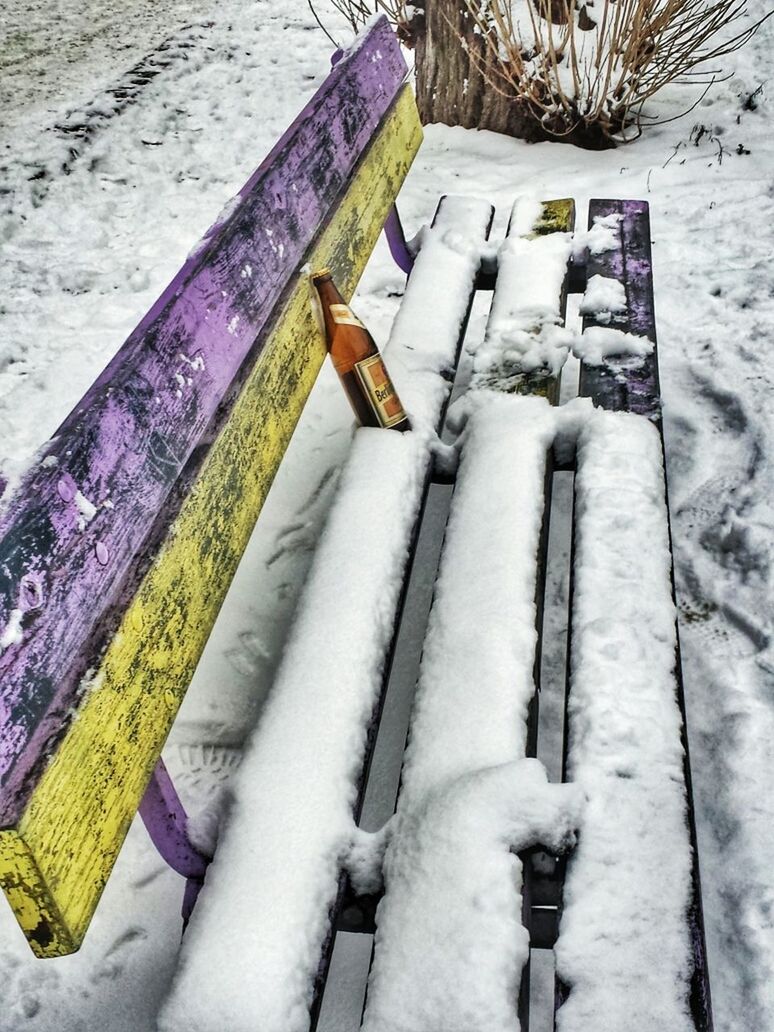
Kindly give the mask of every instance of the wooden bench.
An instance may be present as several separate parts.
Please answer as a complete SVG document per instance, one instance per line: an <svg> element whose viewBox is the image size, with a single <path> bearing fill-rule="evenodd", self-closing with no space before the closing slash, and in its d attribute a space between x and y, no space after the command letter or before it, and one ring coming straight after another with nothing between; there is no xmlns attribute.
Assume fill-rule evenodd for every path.
<svg viewBox="0 0 774 1032"><path fill-rule="evenodd" d="M417 533L430 484L449 481L449 463L431 464L432 432L443 423L450 363L458 351L471 289L482 285L465 256L488 232L489 212L457 209L453 239L445 239L444 212L460 200L446 199L418 255L387 347L387 361L416 429L410 436L359 430L271 696L233 786L234 804L186 940L161 1029L293 1030L339 1027L324 1006L341 936L376 937L363 1027L367 1030L511 1029L530 1020L530 950L556 948L556 1005L563 1028L581 1029L602 1012L618 1027L650 1028L712 1028L679 672L662 456L647 205L642 202L591 201L587 261L567 268L575 206L562 200L514 214L500 254L487 334L474 350L468 420L423 653L395 821L387 833L384 896L372 879L385 845L383 836L356 833L354 821L378 828L368 796L398 794L374 759L393 689L392 668L402 666L401 636L415 633L416 609L402 613L402 596L412 591ZM575 558L564 780L580 782L590 796L570 861L540 847L562 841L560 805L533 770L518 763L537 752L541 622L553 474L576 468ZM583 290L599 275L613 302L585 318L586 329L614 330L643 357L614 353L597 364L591 352L581 364L579 391L587 400L559 407L561 332L568 286ZM476 881L466 826L473 819L477 838L497 838L498 877ZM538 799L546 820L541 832L519 830L519 815ZM442 304L431 305L441 269L452 288ZM367 528L368 558L351 554L361 528ZM509 851L507 837L523 862L523 896ZM608 342L590 334L576 348ZM473 928L459 918L473 910ZM492 792L499 808L491 824Z"/></svg>
<svg viewBox="0 0 774 1032"><path fill-rule="evenodd" d="M476 679L518 679L514 700L470 707L464 691L435 724L432 710L459 671L444 668L443 628L460 626L453 592L436 591L396 828L408 827L441 763L452 780L536 754L539 650L551 476L580 453L579 480L605 464L605 417L526 400L511 395L535 395L558 403L562 322L568 286L581 290L592 275L616 281L626 301L602 323L652 342L650 353L635 363L614 355L581 367L580 393L605 410L633 412L657 432L633 430L626 473L635 483L650 476L651 518L667 547L647 204L593 200L588 226L607 228L608 243L567 269L574 204L559 200L511 221L496 280L480 267L494 212L484 201L444 198L413 263L392 205L422 137L400 50L383 18L347 53L48 445L3 514L0 536L0 633L3 712L0 880L31 947L42 958L78 949L134 814L138 808L163 855L188 881L183 917L189 917L209 861L186 840L185 814L158 757L326 350L310 306L307 266L328 265L348 298L384 226L397 261L412 276L391 336L387 360L415 428L411 434L359 431L272 696L236 781L235 803L183 948L180 971L163 1016L163 1028L260 1028L288 1032L317 1021L337 931L373 931L374 894L355 894L342 848L360 816L420 522L430 484L452 475L438 464L438 440L475 290L496 287L488 333L475 358L470 422L440 576L471 585L470 606L487 607L476 574L492 566L492 545L464 531L488 516L478 506L503 457L502 426L511 432L517 464L495 495L515 513L532 498L532 535L497 531L492 590L518 618L524 648L503 652L497 635L469 651ZM690 891L686 906L669 916L693 957L666 957L665 977L684 981L693 1028L709 1030L711 1018L678 656L662 673L670 685L665 711L673 733L661 781L679 785L669 802L682 834ZM554 945L565 880L571 920L583 920L583 872L593 860L593 821L583 817L579 848L565 864L528 835L514 844L524 861L524 922L534 947ZM596 778L599 756L578 746L590 725L584 629L599 622L586 589L586 542L616 530L613 518L595 529L586 487L580 490L571 690L568 695L567 778ZM569 1015L595 999L562 926L558 997ZM411 1001L410 973L383 966L377 949L371 1021L395 998ZM374 524L359 578L333 570L365 518ZM388 878L379 934L385 942L401 925L401 883ZM670 585L661 578L653 592L665 605L653 639L677 647ZM541 239L559 279L524 289ZM527 609L507 589L512 564L532 568ZM279 913L298 952L267 960ZM323 890L306 899L294 880L320 861ZM438 1027L453 1027L452 1001L437 1000ZM450 723L479 743L457 755ZM642 792L636 761L614 777ZM257 902L223 888L243 884L247 867ZM519 992L522 1019L527 1017L529 962ZM608 486L599 512L615 512L615 491ZM607 901L612 920L601 939L615 940L615 901ZM439 264L446 275L444 297L434 298ZM628 666L650 662L647 640ZM604 590L617 590L614 569ZM245 1022L245 995L254 1011ZM348 617L328 604L334 596Z"/></svg>

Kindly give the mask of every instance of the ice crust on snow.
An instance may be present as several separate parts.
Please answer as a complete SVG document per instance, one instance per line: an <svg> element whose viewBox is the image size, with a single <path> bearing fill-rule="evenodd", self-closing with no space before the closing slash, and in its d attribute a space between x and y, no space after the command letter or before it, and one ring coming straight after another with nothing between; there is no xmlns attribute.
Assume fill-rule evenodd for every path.
<svg viewBox="0 0 774 1032"><path fill-rule="evenodd" d="M407 434L359 429L298 610L295 625L262 718L248 746L233 788L234 801L186 937L178 971L159 1026L165 1032L252 1032L257 1023L263 1032L300 1032L307 1028L313 984L341 869L349 864L364 885L376 877L381 839L369 843L357 832L352 815L369 726L377 700L412 531L431 454L434 428L451 386L448 378L490 214L489 205L474 199L448 197L419 254L386 350L391 374L416 430ZM441 283L449 291L449 305L427 303Z"/></svg>
<svg viewBox="0 0 774 1032"><path fill-rule="evenodd" d="M558 975L572 990L558 1014L557 1032L592 1032L621 1027L636 1032L686 1032L693 1027L687 1011L688 980L691 972L687 917L690 894L691 853L687 829L680 712L675 693L676 615L671 591L669 546L661 448L658 432L647 420L628 414L596 412L579 434L576 485L576 524L568 776L589 796L578 844L569 864L564 891L564 909L556 951Z"/></svg>

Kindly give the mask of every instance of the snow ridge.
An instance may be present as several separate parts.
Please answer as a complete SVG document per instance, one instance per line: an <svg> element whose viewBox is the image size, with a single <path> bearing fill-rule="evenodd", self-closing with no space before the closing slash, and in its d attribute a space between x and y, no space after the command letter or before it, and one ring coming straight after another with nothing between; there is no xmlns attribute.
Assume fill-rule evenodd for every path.
<svg viewBox="0 0 774 1032"><path fill-rule="evenodd" d="M540 841L562 849L573 843L583 796L575 786L548 785L541 764L525 758L527 708L534 692L536 562L543 511L543 488L547 453L558 431L577 433L577 422L590 412L589 402L577 402L560 412L542 400L479 392L469 402L473 409L467 428L415 702L397 816L392 823L384 867L386 892L377 914L376 947L364 1028L371 1032L509 1032L516 1027L519 974L528 954L528 936L521 924L521 862L512 851Z"/></svg>
<svg viewBox="0 0 774 1032"><path fill-rule="evenodd" d="M589 797L577 848L570 861L564 891L564 910L556 952L558 976L571 987L569 998L558 1013L557 1032L599 1032L613 1027L636 1032L687 1032L694 1027L687 1011L688 982L691 972L687 917L691 888L691 853L687 829L680 712L675 692L676 615L671 593L669 544L659 432L645 419L633 415L597 411L581 432L578 445L571 688L569 698L570 739L568 775Z"/></svg>

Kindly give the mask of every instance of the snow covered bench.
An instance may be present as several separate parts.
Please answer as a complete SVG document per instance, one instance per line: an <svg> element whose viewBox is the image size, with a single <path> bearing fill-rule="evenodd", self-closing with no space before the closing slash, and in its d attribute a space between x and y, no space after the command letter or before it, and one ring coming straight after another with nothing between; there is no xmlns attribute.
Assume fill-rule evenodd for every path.
<svg viewBox="0 0 774 1032"><path fill-rule="evenodd" d="M341 290L350 296L385 221L394 228L393 202L420 142L421 131L403 57L384 18L333 69L322 87L190 256L183 268L48 444L2 513L0 524L0 881L34 952L45 958L78 949L137 806L164 856L189 879L188 910L207 863L186 841L184 813L158 757L290 436L326 353L311 310L305 263L331 265Z"/></svg>
<svg viewBox="0 0 774 1032"><path fill-rule="evenodd" d="M337 930L370 925L363 899L380 895L376 951L365 1022L370 1032L496 1032L525 1018L530 945L552 945L564 887L564 912L556 947L560 1030L711 1028L679 683L661 450L647 207L639 202L592 202L589 223L613 244L590 250L587 327L602 330L574 343L583 360L579 392L617 416L582 403L552 408L570 339L561 331L574 206L565 200L515 214L498 257L497 285L487 335L477 349L453 506L425 651L397 815L385 834L371 836L357 829L420 518L431 479L450 476L449 452L437 444L493 213L484 200L445 198L423 240L390 341L388 362L415 429L409 434L359 430L276 684L234 785L234 801L184 944L179 971L159 1025L165 1030L299 1032L317 1021ZM237 563L325 352L309 303L305 264L329 265L348 296L385 222L398 258L410 266L391 206L422 136L397 45L382 19L347 54L61 429L11 500L0 525L0 670L3 704L0 881L35 952L45 957L77 950L137 807L166 858L189 879L185 912L190 912L208 862L186 840L184 814L158 756ZM575 785L548 785L536 760L536 662L545 558L547 494L554 454L561 465L577 463L577 518L567 776ZM567 868L544 853L570 847L581 829ZM355 554L353 527L369 535Z"/></svg>
<svg viewBox="0 0 774 1032"><path fill-rule="evenodd" d="M568 201L516 208L500 253L486 336L472 345L474 373L453 422L465 422L451 508L424 646L396 815L380 832L358 829L396 645L405 629L400 611L429 479L450 477L449 452L437 445L453 363L490 214L455 201L454 230L439 216L424 239L387 347L388 363L415 430L407 435L358 430L275 685L233 786L233 804L183 946L177 975L159 1023L163 1031L304 1032L311 1027L344 1030L337 1001L326 1016L326 982L339 939L362 933L368 976L363 1027L368 1032L509 1032L528 1027L530 949L553 947L556 959L556 1028L563 1032L608 1028L648 1032L712 1028L680 680L662 449L647 204L636 201L591 201L583 282L584 335L570 334L563 325L574 208ZM537 760L538 657L551 473L554 465L576 471L571 647L564 785L549 785ZM581 358L580 399L557 408L561 372L570 345ZM353 550L353 528L367 528L367 547ZM354 998L358 1015L366 988L362 981Z"/></svg>

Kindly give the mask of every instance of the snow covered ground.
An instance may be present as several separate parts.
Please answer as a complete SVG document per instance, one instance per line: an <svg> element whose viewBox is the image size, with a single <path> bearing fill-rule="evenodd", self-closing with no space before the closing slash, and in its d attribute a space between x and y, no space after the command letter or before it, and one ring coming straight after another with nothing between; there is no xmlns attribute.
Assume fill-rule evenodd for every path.
<svg viewBox="0 0 774 1032"><path fill-rule="evenodd" d="M581 228L589 196L642 197L651 203L659 342L686 688L716 1025L721 1032L774 1031L774 788L774 619L771 605L774 547L774 373L767 358L774 335L774 117L771 80L774 29L767 27L728 64L733 73L690 113L613 152L586 153L561 145L529 145L488 134L431 126L399 202L409 233L430 219L441 192L478 195L498 206L494 234L500 236L517 193L576 197ZM8 0L2 13L0 227L0 472L13 482L177 270L194 242L248 176L326 73L331 46L302 0L111 4L94 0L81 9ZM324 370L196 676L165 756L205 834L273 677L304 576L351 439L350 412L334 378ZM136 821L80 954L52 962L34 961L6 905L0 908L0 1030L150 1032L170 981L179 945L180 879L165 869ZM387 338L403 279L380 244L365 274L355 306L380 341ZM107 93L144 55L168 38L191 40L116 114L116 96ZM100 125L73 157L71 137L53 127L77 123L84 108ZM468 338L482 337L486 312L477 308Z"/></svg>

